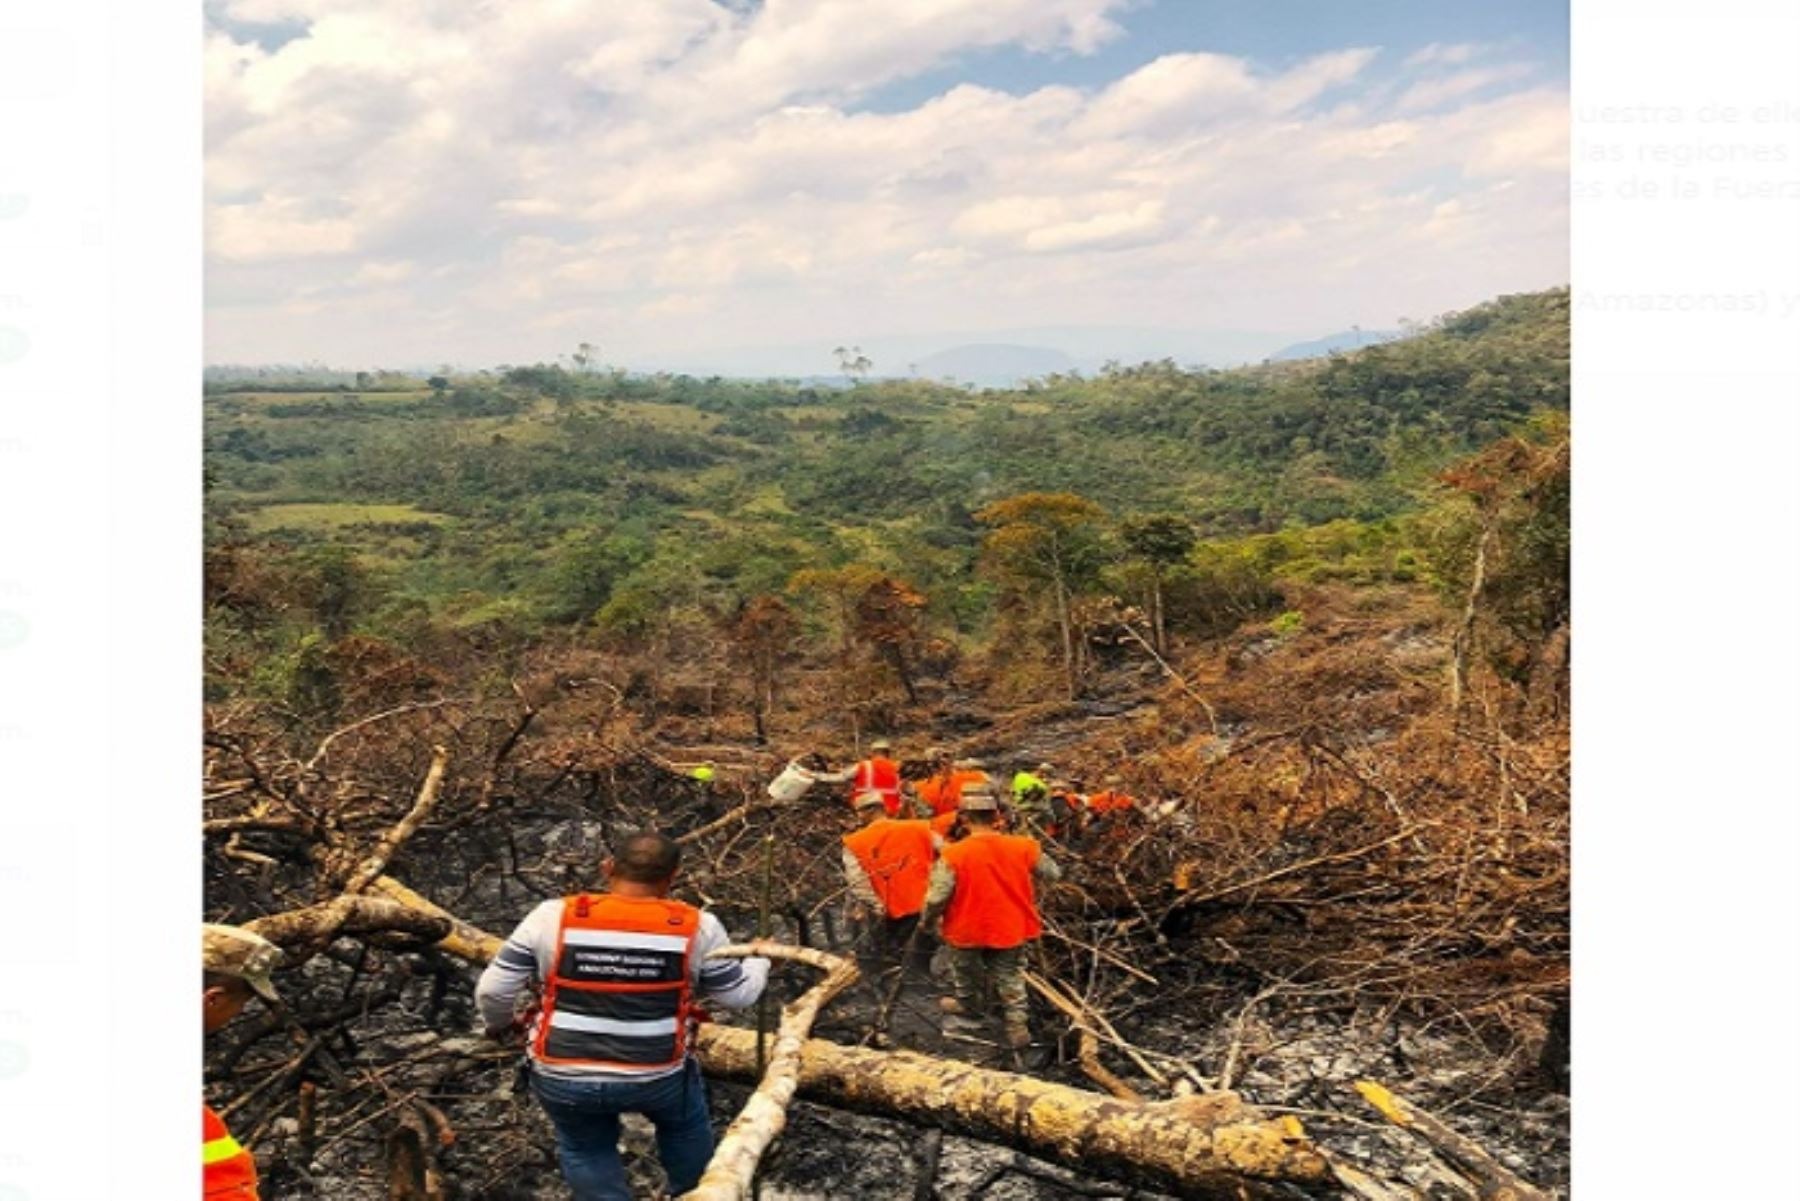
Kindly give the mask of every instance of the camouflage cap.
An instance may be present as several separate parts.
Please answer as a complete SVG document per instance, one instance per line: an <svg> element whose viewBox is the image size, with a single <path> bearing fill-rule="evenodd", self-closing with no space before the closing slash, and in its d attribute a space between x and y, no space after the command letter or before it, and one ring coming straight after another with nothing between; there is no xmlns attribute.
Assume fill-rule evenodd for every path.
<svg viewBox="0 0 1800 1201"><path fill-rule="evenodd" d="M855 796L852 802L853 808L859 810L876 807L885 807L886 802L882 793L874 791L863 791Z"/></svg>
<svg viewBox="0 0 1800 1201"><path fill-rule="evenodd" d="M219 924L203 924L203 970L242 979L260 998L272 1003L279 1001L269 975L282 962L282 952L276 945L251 931L235 926Z"/></svg>

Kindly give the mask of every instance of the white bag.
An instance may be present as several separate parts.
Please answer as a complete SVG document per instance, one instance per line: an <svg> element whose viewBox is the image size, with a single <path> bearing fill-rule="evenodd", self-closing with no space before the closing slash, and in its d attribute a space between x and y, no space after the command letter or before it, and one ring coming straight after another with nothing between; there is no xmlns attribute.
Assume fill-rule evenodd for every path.
<svg viewBox="0 0 1800 1201"><path fill-rule="evenodd" d="M789 803L796 801L808 791L817 778L812 773L794 761L790 761L783 770L767 787L766 793L778 802Z"/></svg>

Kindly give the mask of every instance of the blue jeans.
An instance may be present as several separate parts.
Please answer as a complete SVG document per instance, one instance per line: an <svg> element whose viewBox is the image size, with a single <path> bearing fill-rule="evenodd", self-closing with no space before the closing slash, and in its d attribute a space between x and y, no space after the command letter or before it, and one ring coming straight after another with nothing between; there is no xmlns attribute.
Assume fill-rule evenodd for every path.
<svg viewBox="0 0 1800 1201"><path fill-rule="evenodd" d="M633 1201L619 1152L620 1113L641 1113L655 1125L659 1158L669 1179L670 1194L677 1196L692 1189L701 1177L714 1149L705 1090L697 1062L690 1057L680 1071L650 1081L608 1080L575 1080L532 1073L532 1089L555 1129L562 1172L577 1201Z"/></svg>

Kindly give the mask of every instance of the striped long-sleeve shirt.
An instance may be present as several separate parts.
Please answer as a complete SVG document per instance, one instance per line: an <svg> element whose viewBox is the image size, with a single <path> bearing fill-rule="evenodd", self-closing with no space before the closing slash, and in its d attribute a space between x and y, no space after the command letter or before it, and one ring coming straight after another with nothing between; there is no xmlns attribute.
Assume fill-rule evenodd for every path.
<svg viewBox="0 0 1800 1201"><path fill-rule="evenodd" d="M532 982L541 987L555 959L564 901L557 899L541 903L519 924L481 976L474 994L482 1023L489 1029L502 1029L511 1022L520 995ZM721 922L710 912L702 912L689 961L689 978L695 1002L712 1008L741 1009L753 1004L763 992L770 967L766 958L708 959L709 953L731 942ZM535 1063L533 1071L559 1077L652 1079L680 1070L680 1064L637 1071L628 1068L576 1067Z"/></svg>

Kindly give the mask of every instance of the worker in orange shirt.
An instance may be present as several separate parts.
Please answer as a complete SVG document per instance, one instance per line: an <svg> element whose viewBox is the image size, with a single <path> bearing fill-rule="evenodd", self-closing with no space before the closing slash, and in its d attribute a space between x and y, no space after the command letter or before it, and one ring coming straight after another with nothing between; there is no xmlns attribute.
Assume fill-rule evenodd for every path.
<svg viewBox="0 0 1800 1201"><path fill-rule="evenodd" d="M948 946L955 996L944 1000L946 1034L971 1033L981 1028L977 1017L983 994L990 986L1001 1006L1006 1045L1018 1051L1030 1045L1029 1010L1023 973L1026 944L1042 932L1036 893L1037 882L1050 883L1060 878L1060 870L1033 837L1001 833L996 826L999 804L990 788L982 786L965 789L959 806L970 833L961 841L944 846L931 875L925 899L925 924L941 919L941 936Z"/></svg>
<svg viewBox="0 0 1800 1201"><path fill-rule="evenodd" d="M859 796L867 792L879 793L888 818L898 817L901 809L901 787L899 763L891 757L892 745L886 738L878 738L870 743L871 756L857 763L851 774L849 800L853 809Z"/></svg>
<svg viewBox="0 0 1800 1201"><path fill-rule="evenodd" d="M274 944L245 928L207 923L203 928L203 1031L212 1035L234 1019L255 996L272 1005L278 1002L269 974L281 962L282 954ZM203 1102L202 1159L203 1197L211 1201L258 1201L257 1170L252 1155L233 1138L218 1114Z"/></svg>
<svg viewBox="0 0 1800 1201"><path fill-rule="evenodd" d="M932 767L931 774L916 784L915 791L919 800L928 811L930 816L940 816L946 812L954 813L960 789L956 783L954 763L948 751L940 747L932 747L925 754Z"/></svg>
<svg viewBox="0 0 1800 1201"><path fill-rule="evenodd" d="M1136 808L1137 800L1123 791L1123 780L1118 774L1109 774L1104 779L1104 790L1087 797L1088 812L1103 820L1115 815L1121 815Z"/></svg>
<svg viewBox="0 0 1800 1201"><path fill-rule="evenodd" d="M885 797L876 791L864 791L854 802L861 827L843 838L843 868L851 901L875 930L874 950L879 972L900 959L917 930L938 841L925 820L891 818L885 814Z"/></svg>

